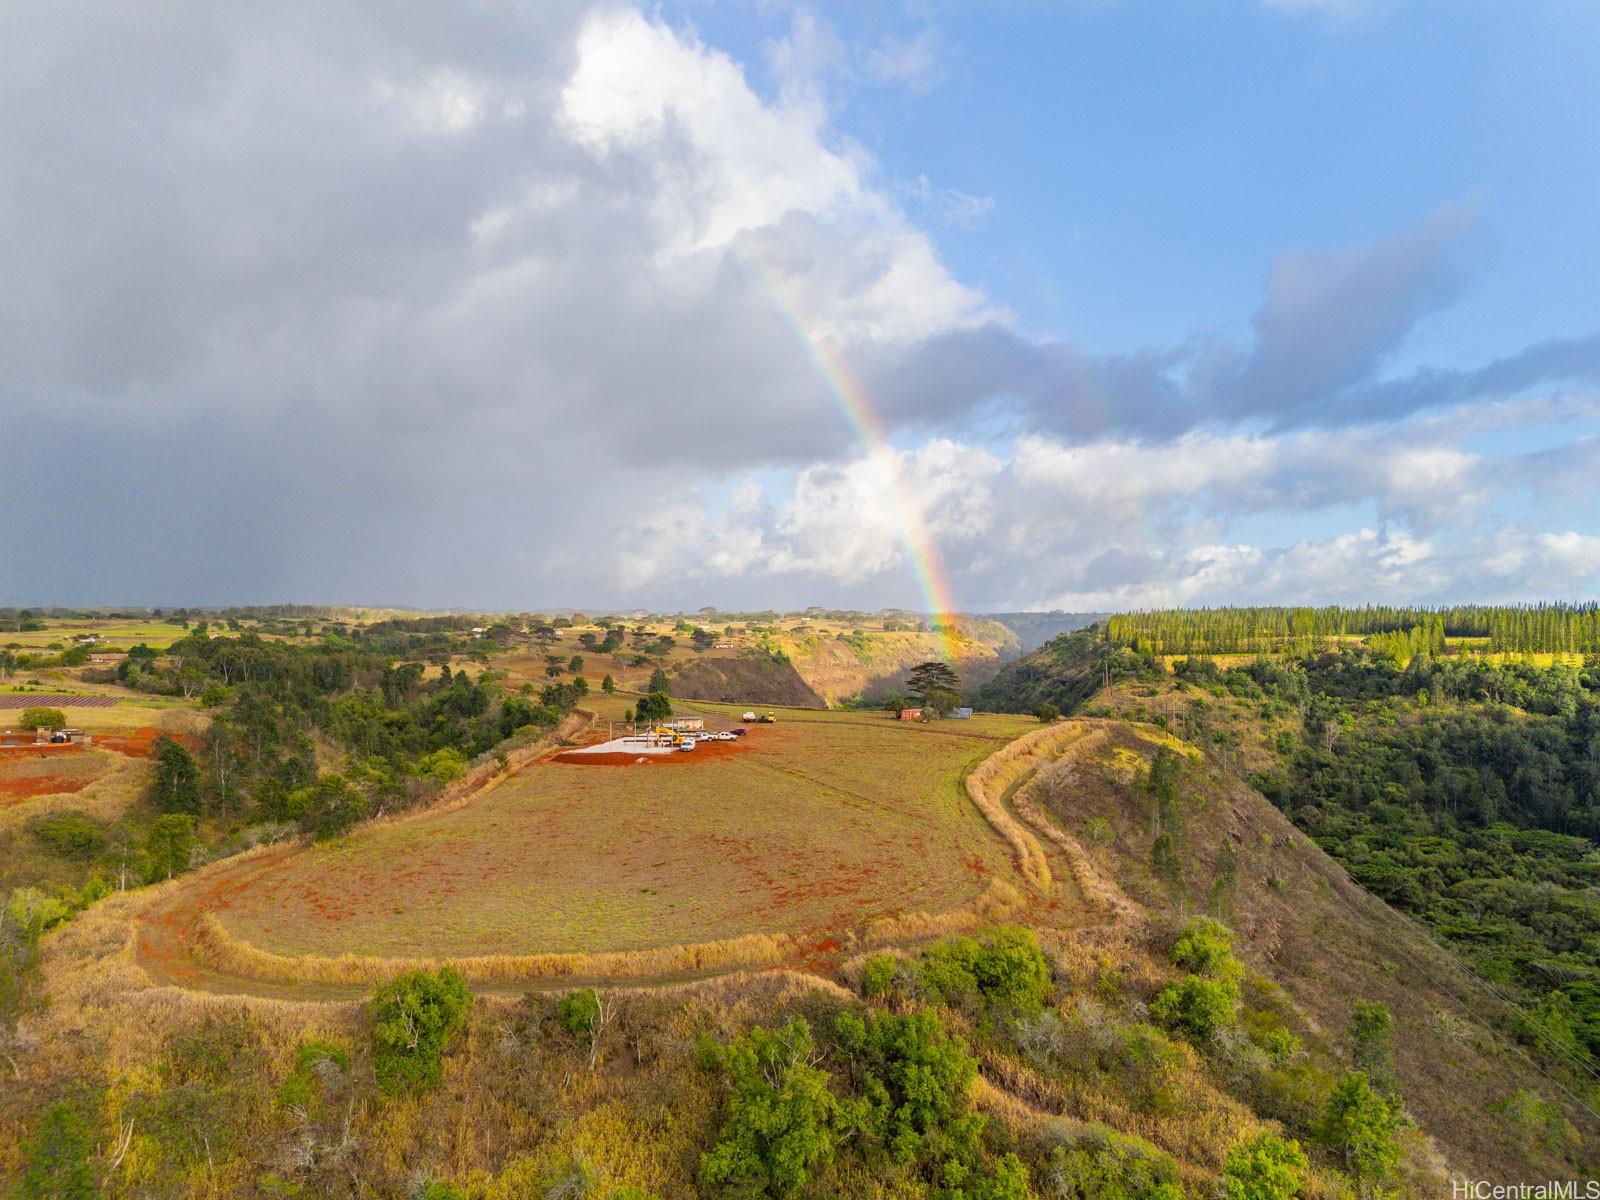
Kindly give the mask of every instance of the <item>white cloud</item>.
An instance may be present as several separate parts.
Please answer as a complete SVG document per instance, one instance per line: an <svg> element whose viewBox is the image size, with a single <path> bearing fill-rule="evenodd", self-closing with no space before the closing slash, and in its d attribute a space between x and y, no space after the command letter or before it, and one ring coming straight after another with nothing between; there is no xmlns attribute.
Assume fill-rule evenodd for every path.
<svg viewBox="0 0 1600 1200"><path fill-rule="evenodd" d="M965 230L975 229L994 208L993 197L973 195L951 188L935 188L926 175L920 175L902 190L904 194L941 224Z"/></svg>
<svg viewBox="0 0 1600 1200"><path fill-rule="evenodd" d="M945 79L947 50L941 32L935 27L929 25L908 38L889 37L868 53L865 64L868 74L879 82L900 85L915 94L925 94Z"/></svg>

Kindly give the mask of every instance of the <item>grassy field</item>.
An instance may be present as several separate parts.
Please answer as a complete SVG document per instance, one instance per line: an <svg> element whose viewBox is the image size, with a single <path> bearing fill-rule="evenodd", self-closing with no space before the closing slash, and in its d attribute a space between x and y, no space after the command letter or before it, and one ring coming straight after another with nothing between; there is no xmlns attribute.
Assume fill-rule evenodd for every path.
<svg viewBox="0 0 1600 1200"><path fill-rule="evenodd" d="M69 639L77 635L98 634L107 646L123 649L142 643L157 649L163 649L189 632L181 626L162 621L138 619L89 618L84 620L68 619L49 619L44 630L22 631L0 629L0 647L37 652L46 650L57 644L64 646L71 644Z"/></svg>
<svg viewBox="0 0 1600 1200"><path fill-rule="evenodd" d="M230 935L279 954L475 955L644 949L768 931L834 939L878 917L951 908L978 897L994 876L1014 878L1007 849L959 787L964 772L1031 724L1010 716L911 727L874 713L787 712L777 725L756 727L736 754L695 762L617 767L540 763L458 809L361 829L349 838L290 856L222 898L215 912Z"/></svg>

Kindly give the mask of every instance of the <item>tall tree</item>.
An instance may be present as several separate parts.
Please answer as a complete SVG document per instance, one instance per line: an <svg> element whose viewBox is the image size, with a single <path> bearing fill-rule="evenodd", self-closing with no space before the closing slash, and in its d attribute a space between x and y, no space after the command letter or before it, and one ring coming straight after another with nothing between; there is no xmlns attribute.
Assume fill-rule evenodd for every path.
<svg viewBox="0 0 1600 1200"><path fill-rule="evenodd" d="M914 667L908 674L907 685L912 694L920 701L926 702L930 693L943 692L959 693L959 679L953 668L946 662L931 660Z"/></svg>

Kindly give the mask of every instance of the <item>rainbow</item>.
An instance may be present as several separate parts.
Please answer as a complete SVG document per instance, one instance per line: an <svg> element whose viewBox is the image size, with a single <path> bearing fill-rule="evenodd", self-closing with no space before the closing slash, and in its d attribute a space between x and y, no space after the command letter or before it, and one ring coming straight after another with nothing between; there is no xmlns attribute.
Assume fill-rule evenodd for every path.
<svg viewBox="0 0 1600 1200"><path fill-rule="evenodd" d="M879 461L889 482L899 534L938 640L939 653L947 661L955 660L960 633L955 618L957 608L943 557L928 529L921 506L902 480L897 453L888 438L888 430L864 385L844 357L813 331L818 325L792 296L787 295L780 279L749 246L743 246L743 257L751 264L771 294L781 315L788 320L853 432L869 456Z"/></svg>

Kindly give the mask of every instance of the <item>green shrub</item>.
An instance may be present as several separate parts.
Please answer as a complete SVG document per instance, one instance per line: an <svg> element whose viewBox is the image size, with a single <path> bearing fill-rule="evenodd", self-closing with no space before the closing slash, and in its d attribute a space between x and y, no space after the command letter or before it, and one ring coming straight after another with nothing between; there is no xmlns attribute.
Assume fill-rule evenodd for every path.
<svg viewBox="0 0 1600 1200"><path fill-rule="evenodd" d="M978 1068L962 1040L949 1034L935 1013L926 1009L906 1014L842 1012L835 1021L835 1034L841 1050L848 1055L860 1102L855 1115L858 1128L868 1140L882 1146L897 1162L932 1165L971 1164L985 1120L971 1110L968 1092Z"/></svg>
<svg viewBox="0 0 1600 1200"><path fill-rule="evenodd" d="M47 851L60 857L83 861L93 860L105 850L106 836L104 827L87 814L73 810L64 810L35 818L30 824L30 830Z"/></svg>
<svg viewBox="0 0 1600 1200"><path fill-rule="evenodd" d="M862 989L865 996L874 998L886 995L892 987L899 967L899 961L894 955L880 954L866 960L862 969Z"/></svg>
<svg viewBox="0 0 1600 1200"><path fill-rule="evenodd" d="M333 1067L342 1073L349 1070L349 1055L342 1047L325 1039L311 1038L302 1042L297 1048L295 1069L279 1088L278 1100L283 1107L308 1112L315 1108L320 1097L323 1074Z"/></svg>
<svg viewBox="0 0 1600 1200"><path fill-rule="evenodd" d="M18 722L19 727L24 730L32 730L43 729L58 730L65 727L67 722L65 713L58 708L37 706L24 709Z"/></svg>
<svg viewBox="0 0 1600 1200"><path fill-rule="evenodd" d="M1233 1147L1226 1156L1220 1183L1222 1200L1292 1200L1299 1190L1308 1162L1298 1143L1292 1140L1286 1141L1268 1132L1263 1132Z"/></svg>
<svg viewBox="0 0 1600 1200"><path fill-rule="evenodd" d="M61 899L51 896L37 887L16 888L8 897L5 912L5 923L16 930L22 943L27 946L32 946L45 931L67 920L73 914L70 906Z"/></svg>
<svg viewBox="0 0 1600 1200"><path fill-rule="evenodd" d="M96 1193L95 1173L91 1161L93 1151L92 1132L89 1122L73 1103L61 1100L44 1108L37 1118L32 1136L21 1145L24 1168L17 1186L17 1195L23 1200L90 1200Z"/></svg>
<svg viewBox="0 0 1600 1200"><path fill-rule="evenodd" d="M1302 1047L1300 1039L1288 1030L1272 1030L1262 1036L1260 1043L1270 1062L1277 1066L1284 1066L1298 1056Z"/></svg>
<svg viewBox="0 0 1600 1200"><path fill-rule="evenodd" d="M1230 931L1217 920L1201 916L1190 921L1172 948L1171 957L1175 965L1196 974L1219 978L1237 973L1237 962L1233 955Z"/></svg>
<svg viewBox="0 0 1600 1200"><path fill-rule="evenodd" d="M1207 1041L1219 1031L1234 1024L1238 995L1238 986L1229 980L1209 979L1191 975L1162 989L1150 1004L1151 1018L1159 1025L1184 1034L1197 1041Z"/></svg>
<svg viewBox="0 0 1600 1200"><path fill-rule="evenodd" d="M1398 1135L1403 1116L1400 1106L1372 1088L1365 1072L1355 1071L1344 1076L1333 1089L1316 1130L1318 1140L1335 1154L1346 1173L1362 1183L1382 1181L1392 1176L1399 1164L1400 1154Z"/></svg>
<svg viewBox="0 0 1600 1200"><path fill-rule="evenodd" d="M436 973L417 971L405 973L378 988L367 1007L373 1022L374 1069L385 1091L422 1091L436 1086L442 1071L442 1055L448 1039L463 1024L472 997L461 974L447 966Z"/></svg>
<svg viewBox="0 0 1600 1200"><path fill-rule="evenodd" d="M949 1002L958 1002L962 997L977 994L988 1002L1028 1011L1039 1009L1048 997L1051 986L1050 967L1033 931L1019 926L1004 926L993 929L978 939L967 937L953 939L924 951L921 960L922 981L931 991Z"/></svg>
<svg viewBox="0 0 1600 1200"><path fill-rule="evenodd" d="M750 1196L784 1197L802 1191L834 1157L840 1104L829 1089L829 1075L811 1063L815 1047L808 1023L798 1016L779 1029L755 1028L726 1045L704 1043L702 1049L709 1065L724 1072L731 1083L726 1115L715 1146L701 1156L700 1171L702 1181Z"/></svg>
<svg viewBox="0 0 1600 1200"><path fill-rule="evenodd" d="M592 1034L601 1010L601 1002L599 994L595 989L589 988L566 994L559 999L556 1006L558 1018L569 1031L587 1040Z"/></svg>
<svg viewBox="0 0 1600 1200"><path fill-rule="evenodd" d="M1042 1172L1050 1196L1059 1200L1182 1200L1177 1163L1170 1155L1135 1137L1124 1135L1103 1126L1093 1126L1070 1135L1068 1143L1054 1147Z"/></svg>
<svg viewBox="0 0 1600 1200"><path fill-rule="evenodd" d="M341 774L323 774L311 787L299 790L289 796L289 808L300 813L298 820L301 828L314 834L316 840L321 841L340 836L371 813L370 802L365 794Z"/></svg>

